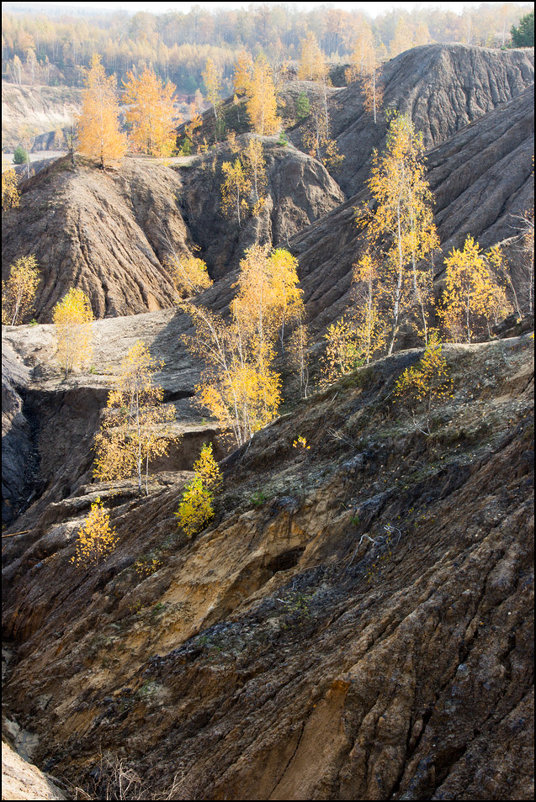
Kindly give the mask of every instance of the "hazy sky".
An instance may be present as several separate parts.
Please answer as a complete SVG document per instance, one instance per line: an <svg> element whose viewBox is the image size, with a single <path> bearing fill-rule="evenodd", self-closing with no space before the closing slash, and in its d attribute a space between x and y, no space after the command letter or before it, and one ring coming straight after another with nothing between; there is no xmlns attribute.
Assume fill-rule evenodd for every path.
<svg viewBox="0 0 536 802"><path fill-rule="evenodd" d="M128 0L116 2L57 2L43 3L23 1L4 3L7 8L16 6L21 8L38 7L45 9L47 5L88 8L97 8L101 10L126 10L130 12L147 11L154 13L162 13L169 10L186 11L192 7L198 5L209 10L215 10L223 7L246 8L251 5L263 5L267 3L235 2L183 2L132 2ZM309 10L317 6L324 6L360 9L373 16L396 7L410 10L418 6L432 6L446 8L459 13L467 6L479 6L482 2L428 2L424 3L412 2L349 2L345 0L341 2L288 2L284 5L301 10ZM501 5L504 3L498 2L487 5Z"/></svg>

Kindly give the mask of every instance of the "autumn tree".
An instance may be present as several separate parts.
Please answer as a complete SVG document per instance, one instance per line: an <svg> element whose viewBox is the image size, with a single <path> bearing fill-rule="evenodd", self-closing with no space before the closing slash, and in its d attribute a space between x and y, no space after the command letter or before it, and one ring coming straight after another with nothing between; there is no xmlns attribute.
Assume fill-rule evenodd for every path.
<svg viewBox="0 0 536 802"><path fill-rule="evenodd" d="M206 97L208 101L212 106L215 120L218 121L219 110L221 103L221 70L215 64L213 60L209 58L206 63L205 69L202 74L206 90Z"/></svg>
<svg viewBox="0 0 536 802"><path fill-rule="evenodd" d="M386 330L385 321L381 311L382 297L382 280L380 266L368 250L363 255L355 267L353 277L355 288L355 301L352 312L357 355L368 364L376 353L384 346L386 339Z"/></svg>
<svg viewBox="0 0 536 802"><path fill-rule="evenodd" d="M127 121L132 127L130 136L135 149L148 155L164 157L170 155L175 145L175 127L180 120L174 107L173 95L177 87L169 81L165 84L157 77L154 72L146 67L138 78L131 70L127 75L127 80L124 84L123 102L128 105L126 116Z"/></svg>
<svg viewBox="0 0 536 802"><path fill-rule="evenodd" d="M174 407L163 405L164 389L154 383L154 374L162 368L163 363L154 359L143 341L136 341L122 361L115 389L109 392L105 411L101 427L95 439L95 453L94 476L100 481L111 481L135 475L138 481L139 493L143 492L143 478L145 482L145 492L148 496L148 477L150 461L167 453L172 442L177 442L178 438L171 425L175 419Z"/></svg>
<svg viewBox="0 0 536 802"><path fill-rule="evenodd" d="M119 120L119 109L116 93L116 79L114 75L107 77L99 55L95 53L92 58L90 69L86 71L85 80L85 87L82 93L82 109L78 121L79 152L87 157L99 160L100 165L103 169L107 161L121 159L125 154L127 147L126 135L120 131Z"/></svg>
<svg viewBox="0 0 536 802"><path fill-rule="evenodd" d="M324 55L318 44L316 37L312 31L309 31L305 39L301 40L301 56L298 68L297 79L315 81L323 78L327 71L327 67Z"/></svg>
<svg viewBox="0 0 536 802"><path fill-rule="evenodd" d="M253 197L252 200L252 212L255 217L258 214L264 203L264 194L266 190L267 179L266 172L266 162L264 158L264 154L262 141L252 136L248 139L248 144L243 152L241 158L246 174L250 179Z"/></svg>
<svg viewBox="0 0 536 802"><path fill-rule="evenodd" d="M445 329L451 338L456 342L461 341L472 342L473 338L486 332L490 335L490 321L497 322L512 310L503 287L499 285L491 269L494 251L484 254L472 236L468 235L462 249L453 249L445 260L445 287L439 312Z"/></svg>
<svg viewBox="0 0 536 802"><path fill-rule="evenodd" d="M203 444L199 458L194 464L194 478L186 485L178 510L175 514L178 520L178 526L183 529L188 538L202 531L214 516L214 496L220 490L222 482L221 472L213 454L212 444Z"/></svg>
<svg viewBox="0 0 536 802"><path fill-rule="evenodd" d="M354 328L350 322L344 319L340 320L328 326L324 337L326 341L326 348L321 361L321 385L324 386L331 383L362 364L362 360L358 348Z"/></svg>
<svg viewBox="0 0 536 802"><path fill-rule="evenodd" d="M97 497L91 505L91 510L77 536L74 556L69 560L78 568L85 568L93 564L97 565L116 548L118 540L115 530L110 524L110 514L103 506L101 499Z"/></svg>
<svg viewBox="0 0 536 802"><path fill-rule="evenodd" d="M20 203L20 194L18 188L18 177L14 169L10 168L2 172L2 211L18 207Z"/></svg>
<svg viewBox="0 0 536 802"><path fill-rule="evenodd" d="M413 420L416 426L425 434L430 434L431 415L432 405L434 400L448 397L452 391L452 381L450 377L447 362L442 353L442 345L438 334L435 330L431 334L423 355L417 365L406 368L396 381L394 391L394 397L410 407ZM422 429L418 424L416 416L417 406L424 401L426 428Z"/></svg>
<svg viewBox="0 0 536 802"><path fill-rule="evenodd" d="M92 353L92 329L91 324L94 319L89 299L81 288L71 288L63 298L54 306L52 318L56 328L57 344L57 352L56 357L60 365L64 368L66 377L72 371L88 362Z"/></svg>
<svg viewBox="0 0 536 802"><path fill-rule="evenodd" d="M221 196L221 208L224 216L236 219L240 228L243 216L248 210L247 196L251 189L251 181L243 167L241 160L237 158L234 163L224 161L221 167L224 178L220 188Z"/></svg>
<svg viewBox="0 0 536 802"><path fill-rule="evenodd" d="M383 95L382 85L379 76L380 65L379 48L376 47L370 26L365 23L360 29L354 44L354 48L350 58L350 66L345 73L348 83L356 81L360 83L365 99L365 110L373 114L374 123L377 123L377 113L381 106Z"/></svg>
<svg viewBox="0 0 536 802"><path fill-rule="evenodd" d="M279 129L282 121L277 116L277 104L275 88L270 67L264 55L260 54L256 59L253 68L253 72L247 99L247 112L250 122L254 129L255 133L262 135L274 135Z"/></svg>
<svg viewBox="0 0 536 802"><path fill-rule="evenodd" d="M395 27L394 36L390 44L389 54L392 59L406 50L410 49L414 46L413 33L407 20L402 16L400 16Z"/></svg>
<svg viewBox="0 0 536 802"><path fill-rule="evenodd" d="M329 109L328 104L328 90L330 83L326 63L318 67L314 74L319 93L309 102L309 113L302 127L302 144L311 156L321 161L328 169L338 167L345 157L340 154L335 140L331 138Z"/></svg>
<svg viewBox="0 0 536 802"><path fill-rule="evenodd" d="M281 400L279 376L274 369L276 339L284 321L294 316L294 310L300 305L301 293L297 288L296 263L292 256L281 250L271 251L267 247L255 246L247 251L241 263L236 295L231 305L231 320L227 323L210 311L194 304L182 304L182 309L190 315L196 334L184 338L188 350L203 361L205 366L196 393L199 403L206 407L222 426L232 432L237 445L241 445L276 416Z"/></svg>
<svg viewBox="0 0 536 802"><path fill-rule="evenodd" d="M233 81L233 85L234 91L237 97L241 97L250 93L253 70L253 60L250 53L243 49L239 54L234 70Z"/></svg>
<svg viewBox="0 0 536 802"><path fill-rule="evenodd" d="M213 283L208 273L207 264L197 256L184 254L179 257L175 254L167 259L166 264L171 276L176 293L179 298L189 297L194 295L202 290L212 286Z"/></svg>
<svg viewBox="0 0 536 802"><path fill-rule="evenodd" d="M381 255L384 295L390 302L391 331L388 352L392 353L398 332L401 315L410 309L416 310L418 331L427 343L430 308L433 301L432 272L429 260L439 243L431 209L432 197L425 175L422 136L416 132L411 119L405 115L396 115L390 123L385 150L381 156L374 152L372 170L368 185L376 202L376 209L369 226L368 233L374 251Z"/></svg>
<svg viewBox="0 0 536 802"><path fill-rule="evenodd" d="M22 322L32 309L39 279L39 271L35 255L18 258L11 267L7 281L2 283L2 323L6 325L16 325Z"/></svg>

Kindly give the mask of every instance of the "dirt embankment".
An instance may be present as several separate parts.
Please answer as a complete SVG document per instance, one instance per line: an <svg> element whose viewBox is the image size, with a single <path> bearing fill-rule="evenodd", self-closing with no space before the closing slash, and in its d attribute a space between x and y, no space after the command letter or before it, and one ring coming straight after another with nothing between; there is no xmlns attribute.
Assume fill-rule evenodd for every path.
<svg viewBox="0 0 536 802"><path fill-rule="evenodd" d="M2 150L12 150L21 143L20 134L23 128L30 129L32 135L49 134L70 125L75 115L80 113L81 105L81 89L73 87L22 86L2 81ZM51 142L41 144L53 144Z"/></svg>
<svg viewBox="0 0 536 802"><path fill-rule="evenodd" d="M92 495L84 489L47 524L44 516L37 542L12 540L5 552L5 634L16 642L16 658L4 697L19 725L34 732L40 743L35 759L39 767L100 794L112 780L119 764L139 777L133 796L153 792L185 798L337 799L532 798L532 649L533 337L527 336L477 345L444 347L454 384L453 397L434 407L430 436L415 427L408 410L393 404L393 380L423 352L402 352L364 368L280 418L225 462L225 486L213 524L191 542L177 532L174 517L181 485L156 488L144 502L120 497L111 512L121 545L100 568L80 573L69 563L76 531ZM135 562L148 554L160 561L157 572L145 578L136 572ZM300 434L311 448L300 452L291 445Z"/></svg>
<svg viewBox="0 0 536 802"><path fill-rule="evenodd" d="M257 242L284 245L291 236L338 205L344 199L340 189L322 166L292 147L285 149L269 141L267 145L268 184L265 205L259 217L246 216L242 225L224 218L221 212L221 163L233 155L225 151L197 158L192 166L173 168L144 159L126 158L119 169L103 172L82 162L73 170L68 157L53 163L23 184L20 208L6 214L1 238L4 276L15 259L31 253L35 255L43 275L36 301L36 319L48 323L54 306L71 286L81 287L90 297L94 313L98 317L131 314L171 307L176 299L165 262L169 255L191 253L194 246L201 247L200 255L206 260L211 274L216 278L237 268L246 248Z"/></svg>

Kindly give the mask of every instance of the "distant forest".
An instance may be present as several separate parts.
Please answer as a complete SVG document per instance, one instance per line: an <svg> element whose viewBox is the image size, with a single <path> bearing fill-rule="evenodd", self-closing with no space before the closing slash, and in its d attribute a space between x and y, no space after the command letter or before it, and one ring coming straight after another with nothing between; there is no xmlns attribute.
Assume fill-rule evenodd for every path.
<svg viewBox="0 0 536 802"><path fill-rule="evenodd" d="M84 67L88 67L94 52L100 53L107 73L116 73L120 83L129 70L151 66L162 78L171 80L182 97L193 95L198 88L205 93L202 74L209 57L222 70L224 87L231 93L233 67L240 51L246 49L255 57L262 49L277 72L288 61L300 58L301 43L309 31L313 32L325 55L332 63L344 63L352 51L357 34L367 25L371 28L377 48L389 59L412 47L434 42L445 43L455 42L492 47L511 47L511 28L532 9L532 4L494 3L466 9L459 15L447 10L425 6L411 13L401 10L388 11L372 19L361 12L322 6L306 12L296 11L288 6L272 4L244 9L226 9L210 12L197 5L187 13L171 12L159 15L143 12L132 15L122 12L79 16L67 15L50 17L27 12L2 14L2 78L11 82L24 84L83 86Z"/></svg>

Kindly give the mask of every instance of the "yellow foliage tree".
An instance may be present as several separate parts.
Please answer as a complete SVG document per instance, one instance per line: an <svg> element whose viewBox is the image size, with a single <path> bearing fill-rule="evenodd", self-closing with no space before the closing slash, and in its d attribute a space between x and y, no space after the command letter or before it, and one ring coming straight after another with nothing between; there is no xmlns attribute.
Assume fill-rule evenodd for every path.
<svg viewBox="0 0 536 802"><path fill-rule="evenodd" d="M252 212L255 217L260 212L265 200L264 193L266 189L267 178L266 175L266 163L264 157L262 141L251 136L247 146L244 150L241 158L246 174L250 178L252 185L253 201Z"/></svg>
<svg viewBox="0 0 536 802"><path fill-rule="evenodd" d="M75 554L70 561L78 568L84 568L90 565L99 563L116 548L118 540L114 529L110 524L110 516L103 506L101 501L99 497L91 506L91 510L83 525L78 533L75 550Z"/></svg>
<svg viewBox="0 0 536 802"><path fill-rule="evenodd" d="M350 66L345 73L347 82L360 81L365 97L365 109L373 114L374 123L377 123L377 112L381 106L383 95L382 85L379 79L379 72L380 62L378 50L375 45L371 27L365 22L361 27L354 44L354 49L350 57Z"/></svg>
<svg viewBox="0 0 536 802"><path fill-rule="evenodd" d="M60 302L55 305L53 312L53 321L55 325L58 344L56 358L65 371L65 375L88 362L92 353L92 329L91 324L94 319L89 299L82 289L76 288L71 288Z"/></svg>
<svg viewBox="0 0 536 802"><path fill-rule="evenodd" d="M250 93L253 70L253 62L251 54L247 50L242 50L239 54L234 70L233 83L234 91L237 97L241 97Z"/></svg>
<svg viewBox="0 0 536 802"><path fill-rule="evenodd" d="M399 54L414 47L414 38L413 33L406 19L401 16L396 25L393 39L391 40L389 53L391 58L395 57Z"/></svg>
<svg viewBox="0 0 536 802"><path fill-rule="evenodd" d="M327 71L327 67L324 55L318 44L316 37L312 31L309 31L305 39L301 40L301 57L298 67L297 80L306 80L315 81L324 78Z"/></svg>
<svg viewBox="0 0 536 802"><path fill-rule="evenodd" d="M205 308L183 303L182 308L191 316L195 329L195 336L184 338L188 349L203 360L205 368L196 391L199 402L210 410L223 427L231 431L238 446L247 441L253 433L271 421L277 413L281 400L279 375L273 369L276 335L284 321L294 317L302 307L301 292L297 287L296 260L289 254L280 250L272 252L260 246L255 246L247 251L241 263L237 294L231 305L231 321L227 324L218 316Z"/></svg>
<svg viewBox="0 0 536 802"><path fill-rule="evenodd" d="M222 476L218 465L213 456L212 444L203 444L199 458L194 464L194 477L186 486L179 508L175 515L178 519L178 526L183 529L187 537L191 537L202 530L214 516L214 494L220 490L222 482Z"/></svg>
<svg viewBox="0 0 536 802"><path fill-rule="evenodd" d="M213 447L212 443L204 443L201 450L198 460L194 463L193 468L195 473L201 480L204 486L212 492L217 492L221 489L222 481L222 476L221 471L213 455Z"/></svg>
<svg viewBox="0 0 536 802"><path fill-rule="evenodd" d="M166 265L170 272L175 289L179 298L189 297L204 289L210 287L213 283L209 276L206 263L200 258L193 256L183 255L179 257L175 255L167 260Z"/></svg>
<svg viewBox="0 0 536 802"><path fill-rule="evenodd" d="M124 84L123 102L128 105L126 116L127 122L131 124L132 128L130 136L135 150L152 156L165 157L170 155L175 145L175 127L180 121L179 116L174 108L173 97L176 87L169 81L165 84L158 78L154 72L146 67L139 78L132 71L127 74L127 80Z"/></svg>
<svg viewBox="0 0 536 802"><path fill-rule="evenodd" d="M203 530L214 516L213 500L210 491L203 484L202 480L198 477L194 477L186 487L178 510L175 514L178 519L178 525L189 538Z"/></svg>
<svg viewBox="0 0 536 802"><path fill-rule="evenodd" d="M78 121L78 147L80 153L94 159L98 159L103 169L107 161L121 159L125 154L127 147L126 135L120 131L119 122L119 108L116 95L116 76L107 77L98 54L93 54L90 70L86 71L85 82L85 87L82 94L82 109Z"/></svg>
<svg viewBox="0 0 536 802"><path fill-rule="evenodd" d="M219 110L221 103L221 70L215 64L213 60L209 58L206 63L205 69L202 73L202 77L206 88L206 98L212 106L215 119L217 122Z"/></svg>
<svg viewBox="0 0 536 802"><path fill-rule="evenodd" d="M18 177L14 169L10 168L2 172L2 210L5 211L9 209L18 207L20 203L20 195L18 189Z"/></svg>
<svg viewBox="0 0 536 802"><path fill-rule="evenodd" d="M445 260L445 288L439 313L446 331L454 341L466 341L470 343L475 335L482 335L485 329L490 334L489 326L491 320L497 321L512 311L504 289L498 284L490 268L489 254L483 254L472 236L468 234L462 250L453 249Z"/></svg>
<svg viewBox="0 0 536 802"><path fill-rule="evenodd" d="M255 60L247 103L247 111L250 122L257 134L264 135L271 135L277 133L281 125L281 120L277 116L277 104L275 88L270 67L264 55L260 54Z"/></svg>
<svg viewBox="0 0 536 802"><path fill-rule="evenodd" d="M17 259L11 267L7 281L2 283L2 324L7 325L16 325L22 322L32 309L39 279L39 272L35 255L31 255Z"/></svg>
<svg viewBox="0 0 536 802"><path fill-rule="evenodd" d="M449 376L447 361L442 354L440 337L437 332L433 331L430 336L422 358L417 365L406 368L396 381L394 391L394 397L400 399L411 407L413 420L416 426L416 407L423 400L425 404L426 430L420 429L426 434L430 434L430 418L433 400L448 397L452 391L452 381Z"/></svg>
<svg viewBox="0 0 536 802"><path fill-rule="evenodd" d="M165 455L171 443L180 440L170 425L175 419L175 409L162 405L164 390L154 383L154 375L164 364L152 358L148 349L142 341L138 341L129 350L122 362L116 388L108 393L107 405L101 427L95 439L95 452L94 477L100 481L110 481L136 475L140 494L143 490L142 481L145 473L145 491L148 495L149 462L156 457Z"/></svg>
<svg viewBox="0 0 536 802"><path fill-rule="evenodd" d="M251 189L251 182L243 167L238 157L233 164L230 162L223 162L222 167L224 178L220 188L221 194L221 208L224 215L231 218L236 218L239 228L241 225L242 218L249 208L247 200L247 196Z"/></svg>
<svg viewBox="0 0 536 802"><path fill-rule="evenodd" d="M357 344L354 327L347 321L343 319L329 325L324 336L326 340L326 350L321 362L321 387L329 384L362 364L362 360Z"/></svg>
<svg viewBox="0 0 536 802"><path fill-rule="evenodd" d="M384 346L386 339L385 321L380 309L382 293L379 267L370 252L366 252L355 267L353 279L356 285L356 302L354 308L354 327L356 343L356 349L360 357L368 364L375 353Z"/></svg>
<svg viewBox="0 0 536 802"><path fill-rule="evenodd" d="M376 210L369 227L369 237L375 248L382 252L383 293L390 301L391 332L388 353L392 353L399 327L400 318L403 312L411 308L416 309L419 320L419 331L427 342L429 310L433 300L432 287L432 272L427 261L439 243L431 209L432 197L424 172L424 162L422 138L416 131L410 118L406 114L393 117L389 127L386 149L380 158L374 151L371 177L368 184L376 203Z"/></svg>

